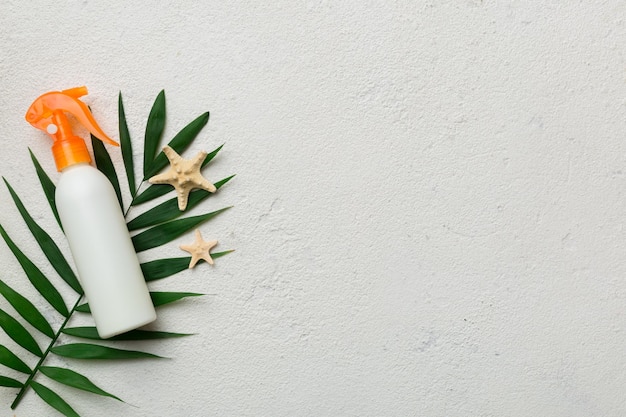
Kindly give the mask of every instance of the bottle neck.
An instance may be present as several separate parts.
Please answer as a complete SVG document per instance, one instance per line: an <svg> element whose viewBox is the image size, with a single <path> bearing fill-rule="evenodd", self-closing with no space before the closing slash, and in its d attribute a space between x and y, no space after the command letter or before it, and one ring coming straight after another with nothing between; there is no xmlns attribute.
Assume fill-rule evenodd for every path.
<svg viewBox="0 0 626 417"><path fill-rule="evenodd" d="M66 167L59 171L62 173L67 173L67 172L86 167L94 168L93 167L90 163L84 162L81 162L70 165L66 166Z"/></svg>
<svg viewBox="0 0 626 417"><path fill-rule="evenodd" d="M57 168L58 171L62 171L69 166L81 163L90 163L91 159L86 144L82 138L76 136L72 136L68 138L64 138L55 141L52 147L52 150Z"/></svg>

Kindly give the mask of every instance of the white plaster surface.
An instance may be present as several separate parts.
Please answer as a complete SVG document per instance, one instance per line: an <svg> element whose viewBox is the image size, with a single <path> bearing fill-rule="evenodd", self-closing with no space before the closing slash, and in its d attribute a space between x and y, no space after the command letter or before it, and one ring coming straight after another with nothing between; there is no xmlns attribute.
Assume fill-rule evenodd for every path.
<svg viewBox="0 0 626 417"><path fill-rule="evenodd" d="M116 363L71 361L72 366L132 405L123 404L48 383L84 416L604 416L626 416L626 59L626 2L453 0L429 1L244 1L210 2L172 1L135 2L87 1L56 2L3 0L0 4L0 173L11 182L35 217L68 250L42 195L27 152L29 146L56 180L46 138L22 119L32 100L43 92L86 84L91 91L87 99L104 130L117 137L117 93L123 91L130 131L138 148L151 103L161 89L167 90L167 138L203 111L212 111L209 123L188 155L227 144L207 173L211 179L238 174L205 208L235 207L201 228L204 235L237 252L175 278L153 283L152 289L203 292L211 295L162 309L155 329L198 333L186 339L128 344L172 359ZM38 251L3 185L0 190L0 224L33 257ZM15 412L9 409L14 390L0 389L0 417L57 415L30 392ZM5 244L0 245L1 278L30 297L37 298ZM184 256L177 245L194 239L191 233L164 248L142 255L142 261L160 256ZM56 324L61 320L42 302L38 304ZM43 258L36 262L45 272L54 273ZM3 333L1 343L15 346ZM3 298L0 308L13 311ZM121 156L113 155L121 171Z"/></svg>

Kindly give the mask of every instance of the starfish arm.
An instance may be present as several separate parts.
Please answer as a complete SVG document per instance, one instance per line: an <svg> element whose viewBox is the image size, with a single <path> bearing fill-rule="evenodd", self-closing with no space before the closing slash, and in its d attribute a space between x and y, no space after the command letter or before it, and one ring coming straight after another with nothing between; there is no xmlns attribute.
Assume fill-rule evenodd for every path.
<svg viewBox="0 0 626 417"><path fill-rule="evenodd" d="M214 262L211 256L207 253L208 254L203 254L200 258L204 260L211 265L214 265Z"/></svg>
<svg viewBox="0 0 626 417"><path fill-rule="evenodd" d="M194 184L195 188L200 188L210 192L213 193L217 190L214 184L202 177L198 180L200 181L196 180Z"/></svg>
<svg viewBox="0 0 626 417"><path fill-rule="evenodd" d="M203 251L208 253L210 250L211 249L218 244L218 241L217 240L214 240L210 241L202 241L200 245Z"/></svg>
<svg viewBox="0 0 626 417"><path fill-rule="evenodd" d="M194 246L192 245L180 245L179 247L180 249L190 253L192 253L194 249Z"/></svg>
<svg viewBox="0 0 626 417"><path fill-rule="evenodd" d="M175 164L181 160L182 159L180 155L169 146L164 146L163 151L166 156L170 162L171 164Z"/></svg>
<svg viewBox="0 0 626 417"><path fill-rule="evenodd" d="M167 171L167 172L153 176L148 181L153 184L163 184L167 183L168 184L173 185L172 182L174 182L176 178L173 174L172 176L172 170Z"/></svg>
<svg viewBox="0 0 626 417"><path fill-rule="evenodd" d="M202 167L201 166L207 155L207 152L201 151L191 160L190 170L198 170Z"/></svg>
<svg viewBox="0 0 626 417"><path fill-rule="evenodd" d="M193 254L188 269L192 269L196 266L197 262L202 258L197 255L198 254Z"/></svg>
<svg viewBox="0 0 626 417"><path fill-rule="evenodd" d="M188 197L191 190L187 187L175 187L177 191L178 205L180 211L184 211L186 209L188 201Z"/></svg>

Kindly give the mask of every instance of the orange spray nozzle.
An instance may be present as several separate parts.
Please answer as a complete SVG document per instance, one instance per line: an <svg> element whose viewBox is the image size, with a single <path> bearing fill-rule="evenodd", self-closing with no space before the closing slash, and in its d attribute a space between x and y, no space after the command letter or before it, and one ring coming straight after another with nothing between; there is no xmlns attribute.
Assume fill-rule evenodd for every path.
<svg viewBox="0 0 626 417"><path fill-rule="evenodd" d="M98 125L86 104L77 99L87 94L87 88L83 86L57 92L50 92L42 95L35 100L28 110L25 117L28 122L36 128L46 132L54 141L52 149L56 164L59 171L70 165L83 162L92 162L83 139L74 135L64 112L72 114L86 128L97 138L104 142L118 147L120 145L107 136Z"/></svg>

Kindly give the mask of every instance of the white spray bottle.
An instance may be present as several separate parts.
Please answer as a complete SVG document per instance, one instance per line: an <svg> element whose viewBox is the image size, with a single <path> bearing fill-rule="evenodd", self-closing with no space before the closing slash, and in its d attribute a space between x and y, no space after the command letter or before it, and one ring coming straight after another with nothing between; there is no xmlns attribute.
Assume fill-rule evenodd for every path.
<svg viewBox="0 0 626 417"><path fill-rule="evenodd" d="M70 113L99 140L116 146L120 146L102 132L85 104L77 99L87 94L85 86L72 89L44 94L35 100L26 114L26 120L35 127L47 133L54 141L52 149L57 168L61 175L57 185L55 199L58 212L77 268L79 280L85 292L100 338L108 338L137 328L156 320L156 314L120 207L114 189L106 177L97 169L90 165L91 159L84 140L74 135L64 112Z"/></svg>

